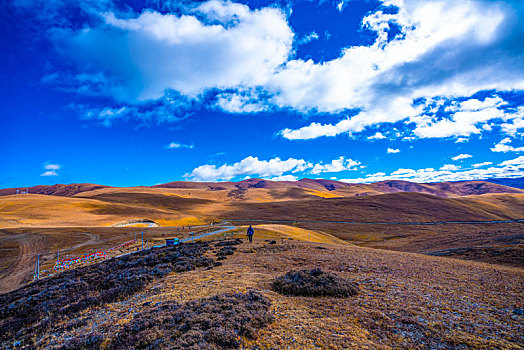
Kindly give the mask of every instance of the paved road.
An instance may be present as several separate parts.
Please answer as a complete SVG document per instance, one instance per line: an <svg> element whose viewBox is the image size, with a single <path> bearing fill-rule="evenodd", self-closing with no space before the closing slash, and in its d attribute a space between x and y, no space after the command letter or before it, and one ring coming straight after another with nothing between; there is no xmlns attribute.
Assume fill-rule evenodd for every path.
<svg viewBox="0 0 524 350"><path fill-rule="evenodd" d="M180 240L180 242L192 242L190 241L195 240L208 236L223 233L231 230L236 229L236 226L232 225L231 226L227 226L222 229L219 230L206 233L195 236Z"/></svg>
<svg viewBox="0 0 524 350"><path fill-rule="evenodd" d="M352 224L375 225L429 225L452 224L489 224L512 223L524 223L524 219L501 220L481 221L446 221L424 222L368 222L346 221L332 221L310 220L277 220L251 219L236 219L228 218L227 221L238 222L258 222L281 223L315 223L338 224Z"/></svg>

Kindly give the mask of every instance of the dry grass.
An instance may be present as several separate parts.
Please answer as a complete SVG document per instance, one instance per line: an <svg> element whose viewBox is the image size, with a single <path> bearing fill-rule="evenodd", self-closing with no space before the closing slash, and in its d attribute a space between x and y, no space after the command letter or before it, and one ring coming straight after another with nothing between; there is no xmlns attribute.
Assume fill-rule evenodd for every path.
<svg viewBox="0 0 524 350"><path fill-rule="evenodd" d="M101 332L108 327L123 327L136 315L159 303L168 302L183 303L223 293L258 291L271 301L275 321L266 328L259 331L256 339L242 339L242 347L246 349L374 349L429 348L514 349L523 347L524 319L513 311L523 305L524 272L519 269L406 253L375 250L345 245L287 241L283 244L269 245L258 239L252 244L244 244L220 266L208 271L192 271L168 276L151 284L143 291L126 300L86 311L75 321L79 326L66 330L57 338L48 340L56 344L59 340L95 331ZM305 269L318 267L359 283L360 293L349 298L286 297L272 291L271 284L274 279L292 269Z"/></svg>
<svg viewBox="0 0 524 350"><path fill-rule="evenodd" d="M273 232L284 236L290 238L297 240L307 241L319 243L334 243L345 244L348 243L336 237L326 233L304 229L299 227L291 226L287 225L271 224L265 224L261 225L254 225L257 234L258 229L262 229L266 231Z"/></svg>

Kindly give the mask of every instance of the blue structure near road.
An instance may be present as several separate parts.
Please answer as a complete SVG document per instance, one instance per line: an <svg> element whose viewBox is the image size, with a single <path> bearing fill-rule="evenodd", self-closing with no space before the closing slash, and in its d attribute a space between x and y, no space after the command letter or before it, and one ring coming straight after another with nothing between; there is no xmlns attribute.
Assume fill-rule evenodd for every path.
<svg viewBox="0 0 524 350"><path fill-rule="evenodd" d="M173 246L179 244L179 238L175 238L171 239L166 239L166 246Z"/></svg>

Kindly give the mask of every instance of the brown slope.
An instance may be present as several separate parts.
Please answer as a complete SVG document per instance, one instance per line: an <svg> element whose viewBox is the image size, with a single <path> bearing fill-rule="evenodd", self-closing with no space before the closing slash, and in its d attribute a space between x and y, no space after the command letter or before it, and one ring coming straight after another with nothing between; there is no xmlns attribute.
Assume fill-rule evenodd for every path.
<svg viewBox="0 0 524 350"><path fill-rule="evenodd" d="M51 195L58 196L66 196L68 197L80 193L108 187L108 186L92 184L85 183L83 184L57 184L50 186L40 185L27 188L16 188L0 189L0 196L4 196L17 194L17 189L21 192L28 191L28 193L33 194Z"/></svg>
<svg viewBox="0 0 524 350"><path fill-rule="evenodd" d="M487 182L483 181L468 181L452 182L430 183L415 183L406 181L394 180L389 180L370 184L369 187L377 191L385 193L402 192L413 192L430 194L435 196L444 197L466 196L473 195L478 195L492 193L524 193L524 191L519 189Z"/></svg>
<svg viewBox="0 0 524 350"><path fill-rule="evenodd" d="M507 214L505 209L496 205L487 205L480 202L463 199L442 198L425 194L400 192L387 194L362 197L355 197L320 199L312 199L305 201L288 201L268 203L237 203L228 207L227 211L221 214L226 217L237 219L307 220L342 221L387 222L414 222L464 220L497 220L514 218ZM516 207L513 211L524 217L524 208Z"/></svg>
<svg viewBox="0 0 524 350"><path fill-rule="evenodd" d="M524 190L516 188L510 187L504 185L496 184L484 181L461 181L459 182L453 182L431 183L425 185L427 185L444 192L449 196L453 195L457 196L461 196L478 195L494 193L524 193Z"/></svg>

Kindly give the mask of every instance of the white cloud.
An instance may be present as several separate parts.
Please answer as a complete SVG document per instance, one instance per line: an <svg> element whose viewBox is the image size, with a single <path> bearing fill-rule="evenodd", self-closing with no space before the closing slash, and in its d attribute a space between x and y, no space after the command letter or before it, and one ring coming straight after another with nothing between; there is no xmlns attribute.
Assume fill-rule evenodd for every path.
<svg viewBox="0 0 524 350"><path fill-rule="evenodd" d="M268 178L282 175L287 172L297 173L312 167L311 164L302 159L298 159L290 158L282 161L279 157L268 160L260 160L256 157L249 156L241 161L231 165L225 164L219 167L207 164L197 167L190 173L183 176L196 181L206 181L229 180L237 176L248 175L258 175L262 177Z"/></svg>
<svg viewBox="0 0 524 350"><path fill-rule="evenodd" d="M45 164L44 165L44 169L47 170L40 175L41 176L58 176L57 169L58 171L61 167L60 165L56 164L51 164L47 163Z"/></svg>
<svg viewBox="0 0 524 350"><path fill-rule="evenodd" d="M57 172L53 170L49 170L51 171L46 171L39 176L58 176Z"/></svg>
<svg viewBox="0 0 524 350"><path fill-rule="evenodd" d="M492 148L491 149L492 152L501 152L505 153L510 152L524 152L524 146L520 147L515 147L510 145L511 141L511 139L510 138L506 138L502 140Z"/></svg>
<svg viewBox="0 0 524 350"><path fill-rule="evenodd" d="M342 156L337 159L332 160L332 162L327 164L323 164L321 163L315 164L310 172L312 174L318 174L328 172L339 172L347 170L356 170L358 165L361 163Z"/></svg>
<svg viewBox="0 0 524 350"><path fill-rule="evenodd" d="M469 141L469 139L468 138L460 137L456 139L455 142L456 143L465 143Z"/></svg>
<svg viewBox="0 0 524 350"><path fill-rule="evenodd" d="M194 147L194 145L192 144L185 144L177 142L172 142L165 147L167 149L184 149L182 148L189 149L193 149Z"/></svg>
<svg viewBox="0 0 524 350"><path fill-rule="evenodd" d="M449 119L440 119L436 116L422 115L410 119L417 124L414 133L418 136L424 138L438 138L456 136L463 136L469 137L472 134L479 134L484 130L488 130L492 127L487 122L496 119L509 119L517 117L512 113L508 113L498 108L507 104L501 97L496 96L492 98L488 97L481 101L477 99L470 99L456 105L451 108L454 112L449 117ZM462 137L456 140L468 140Z"/></svg>
<svg viewBox="0 0 524 350"><path fill-rule="evenodd" d="M488 165L492 165L494 163L490 162L481 162L483 163L478 163L471 165L475 168L483 167Z"/></svg>
<svg viewBox="0 0 524 350"><path fill-rule="evenodd" d="M252 113L261 112L267 110L269 107L265 104L258 102L253 96L249 94L231 93L222 93L217 96L217 101L216 103L219 108L226 112L233 113Z"/></svg>
<svg viewBox="0 0 524 350"><path fill-rule="evenodd" d="M480 180L492 178L509 177L517 177L524 176L524 155L515 159L502 162L499 166L480 169L460 170L455 171L451 170L436 170L432 168L416 169L399 169L387 175L384 173L379 173L368 175L364 178L342 179L338 181L350 183L370 183L388 180L401 180L421 183L451 181L476 180Z"/></svg>
<svg viewBox="0 0 524 350"><path fill-rule="evenodd" d="M44 169L49 170L59 170L61 166L57 164L45 164L44 167Z"/></svg>
<svg viewBox="0 0 524 350"><path fill-rule="evenodd" d="M516 166L520 169L524 168L524 156L520 156L514 159L504 161L498 165L502 166Z"/></svg>
<svg viewBox="0 0 524 350"><path fill-rule="evenodd" d="M378 132L377 133L373 135L368 137L369 140L378 140L387 138L382 134L383 133Z"/></svg>
<svg viewBox="0 0 524 350"><path fill-rule="evenodd" d="M362 19L362 26L377 33L377 39L372 45L345 47L340 56L330 61L316 63L311 60L293 59L293 44L317 38L317 33L296 39L284 12L274 6L253 10L245 5L224 1L212 0L186 9L179 15L146 10L139 14L121 14L114 10L88 12L102 13L103 25L73 30L68 27L51 30L56 48L78 67L78 72L69 76L83 88L78 92L91 93L95 91L129 103L160 98L168 91L174 90L187 98L206 100L206 92L215 91L218 95L214 102L218 108L234 113L249 113L275 108L336 113L352 109L361 111L356 115L332 124L312 123L296 130L284 129L281 136L291 139L304 139L360 132L367 126L402 121L415 122L415 134L420 137L470 136L490 127L488 121L501 118L505 124L502 131L513 134L524 125L524 121L514 113L501 112L508 106L496 95L483 100L472 99L447 106L453 117L440 120L433 116L443 104L427 109L416 101L459 101L480 91L493 90L497 91L524 90L524 56L519 42L524 31L519 21L523 6L517 2L505 3L485 0L473 1L456 1L382 0L385 4L399 7L398 14L386 13L379 8ZM394 38L387 37L392 24L401 29L401 35ZM348 2L344 0L336 5L341 11Z"/></svg>
<svg viewBox="0 0 524 350"><path fill-rule="evenodd" d="M517 107L517 111L514 118L512 118L505 123L504 123L500 125L502 129L503 133L507 134L513 137L515 137L519 129L524 129L524 106Z"/></svg>
<svg viewBox="0 0 524 350"><path fill-rule="evenodd" d="M378 33L378 39L373 46L346 48L340 58L321 64L298 60L287 62L286 69L279 71L273 82L279 93L275 100L282 106L293 106L300 110L316 109L321 111L334 112L347 108L359 108L365 122L329 124L320 129L318 122L297 130L285 129L282 135L295 139L301 139L362 131L362 126L395 122L406 118L422 116L421 111L413 105L413 101L421 98L430 99L438 95L445 100L451 100L463 96L470 96L478 91L493 89L503 91L522 88L524 84L522 70L510 62L515 58L512 52L505 47L503 58L507 65L502 64L491 49L509 37L517 42L516 35L505 33L503 27L519 25L512 19L514 8L484 1L466 2L446 1L436 2L407 0L387 2L401 8L398 15L388 14L378 11L367 16L363 21L364 25ZM448 137L482 132L476 125L505 115L499 108L505 104L500 97L494 96L484 100L470 99L459 104L453 120L431 120L423 125L417 125L416 134L420 137ZM401 26L404 36L388 42L387 31L392 23ZM403 109L388 103L400 99L405 101ZM482 60L473 57L470 50L481 56ZM386 112L377 114L378 107Z"/></svg>
<svg viewBox="0 0 524 350"><path fill-rule="evenodd" d="M307 35L306 35L298 40L298 43L302 45L302 44L306 44L312 41L317 40L319 39L319 35L314 31Z"/></svg>
<svg viewBox="0 0 524 350"><path fill-rule="evenodd" d="M446 164L441 167L440 170L455 171L459 170L462 167L452 164Z"/></svg>
<svg viewBox="0 0 524 350"><path fill-rule="evenodd" d="M289 175L274 176L276 177L267 178L267 180L276 181L297 181L298 179L298 177L293 175L287 174Z"/></svg>
<svg viewBox="0 0 524 350"><path fill-rule="evenodd" d="M65 28L53 30L53 39L61 53L73 60L84 73L101 74L108 83L100 87L102 93L110 95L120 101L134 102L161 98L167 90L174 90L186 96L195 97L211 88L225 89L243 86L262 86L279 66L286 62L291 51L294 34L288 25L285 14L274 6L251 11L246 5L223 1L212 0L201 4L184 15L164 14L148 9L136 17L122 16L113 12L102 13L104 24L96 27L74 31Z"/></svg>
<svg viewBox="0 0 524 350"><path fill-rule="evenodd" d="M400 151L401 150L397 149L388 148L387 151L387 153L399 153Z"/></svg>
<svg viewBox="0 0 524 350"><path fill-rule="evenodd" d="M456 161L459 160L470 158L473 156L469 154L460 154L454 157L452 157L452 160Z"/></svg>
<svg viewBox="0 0 524 350"><path fill-rule="evenodd" d="M268 160L260 160L256 157L249 156L239 162L232 164L224 164L218 167L217 166L208 164L197 167L190 173L183 175L188 179L196 181L208 181L229 180L238 176L247 176L252 177L255 175L269 179L292 179L296 178L296 173L303 173L307 171L311 174L317 174L329 172L336 172L356 170L360 162L342 156L326 164L321 162L315 164L302 159L290 158L282 161L279 157Z"/></svg>

